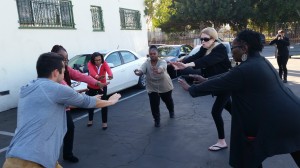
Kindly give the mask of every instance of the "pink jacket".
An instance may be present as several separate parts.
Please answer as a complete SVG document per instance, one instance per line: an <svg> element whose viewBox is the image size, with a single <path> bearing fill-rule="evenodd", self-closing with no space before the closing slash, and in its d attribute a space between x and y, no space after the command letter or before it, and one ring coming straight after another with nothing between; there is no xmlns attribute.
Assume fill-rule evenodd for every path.
<svg viewBox="0 0 300 168"><path fill-rule="evenodd" d="M70 74L70 79L73 80L87 83L89 85L93 85L94 87L98 88L100 87L96 86L96 84L97 80L87 75L82 73L77 70L75 70L68 66L69 76ZM67 85L67 83L64 79L61 83L61 84L66 85Z"/></svg>
<svg viewBox="0 0 300 168"><path fill-rule="evenodd" d="M98 76L105 76L104 78L99 81L102 83L106 83L106 74L107 72L108 76L113 76L112 72L109 66L106 61L103 62L101 68L100 67L100 71L98 74L97 67L94 65L89 61L88 64L89 75L94 78L97 79ZM99 89L94 85L92 85L88 84L88 87L95 89Z"/></svg>

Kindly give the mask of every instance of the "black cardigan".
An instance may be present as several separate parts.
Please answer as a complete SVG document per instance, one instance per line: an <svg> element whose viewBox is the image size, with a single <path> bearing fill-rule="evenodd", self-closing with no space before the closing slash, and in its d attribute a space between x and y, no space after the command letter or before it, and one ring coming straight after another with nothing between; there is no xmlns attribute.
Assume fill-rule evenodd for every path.
<svg viewBox="0 0 300 168"><path fill-rule="evenodd" d="M285 37L283 37L283 39L278 40L277 38L271 41L270 44L271 45L276 44L277 46L278 51L278 55L284 57L284 58L288 58L289 57L289 53L288 46L290 45L289 38Z"/></svg>
<svg viewBox="0 0 300 168"><path fill-rule="evenodd" d="M194 70L195 69L201 69L203 77L209 77L220 74L226 72L231 68L231 64L229 60L226 48L223 44L218 44L220 45L215 46L209 54L205 56L205 54L207 51L207 49L202 47L200 49L197 53L187 58L182 61L184 63L194 62L195 64Z"/></svg>
<svg viewBox="0 0 300 168"><path fill-rule="evenodd" d="M230 148L230 165L234 167L242 168L249 168L258 167L265 158L278 154L289 153L300 150L300 99L291 92L282 82L273 66L263 57L257 53L253 55L248 55L248 59L232 69L228 72L214 78L210 78L209 80L198 85L193 85L189 88L189 92L193 97L202 96L216 92L224 91L232 93L232 118ZM253 140L246 137L257 137Z"/></svg>

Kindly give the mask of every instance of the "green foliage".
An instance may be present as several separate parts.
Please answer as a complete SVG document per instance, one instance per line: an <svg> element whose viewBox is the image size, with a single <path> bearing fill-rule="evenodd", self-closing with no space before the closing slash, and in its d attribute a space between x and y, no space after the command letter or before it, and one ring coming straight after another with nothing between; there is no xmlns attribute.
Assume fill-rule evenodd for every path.
<svg viewBox="0 0 300 168"><path fill-rule="evenodd" d="M280 0L145 0L146 7L152 10L146 14L151 15L153 26L162 28L165 32L182 31L189 29L199 29L203 27L210 26L218 27L223 24L229 23L234 30L239 30L247 28L253 28L259 31L270 30L277 22L299 22L300 18L300 5L299 0L288 0L284 1Z"/></svg>

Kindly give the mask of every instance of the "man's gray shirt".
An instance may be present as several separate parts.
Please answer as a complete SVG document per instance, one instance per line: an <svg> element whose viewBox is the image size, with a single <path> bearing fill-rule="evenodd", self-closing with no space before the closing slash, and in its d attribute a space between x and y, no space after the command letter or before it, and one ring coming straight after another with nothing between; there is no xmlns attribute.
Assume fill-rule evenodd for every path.
<svg viewBox="0 0 300 168"><path fill-rule="evenodd" d="M15 134L7 151L6 157L13 157L31 161L40 164L45 167L50 168L54 168L59 157L60 150L66 130L66 114L65 112L66 106L70 105L87 108L94 108L96 104L96 98L92 98L76 92L71 88L60 84L48 79L43 78L39 78L31 82L21 88L20 97L18 105L17 127L15 131Z"/></svg>

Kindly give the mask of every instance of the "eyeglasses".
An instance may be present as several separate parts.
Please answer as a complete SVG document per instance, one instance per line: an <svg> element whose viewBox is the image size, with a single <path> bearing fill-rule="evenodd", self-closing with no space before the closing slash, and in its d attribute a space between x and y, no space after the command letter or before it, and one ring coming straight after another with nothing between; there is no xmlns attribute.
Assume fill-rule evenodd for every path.
<svg viewBox="0 0 300 168"><path fill-rule="evenodd" d="M201 41L207 42L212 39L210 38L200 38L200 42Z"/></svg>
<svg viewBox="0 0 300 168"><path fill-rule="evenodd" d="M100 60L94 60L95 62L102 61L102 59L98 59Z"/></svg>
<svg viewBox="0 0 300 168"><path fill-rule="evenodd" d="M69 59L64 59L63 61L66 63L70 62L69 61Z"/></svg>
<svg viewBox="0 0 300 168"><path fill-rule="evenodd" d="M231 50L233 50L233 49L242 47L242 45L237 45L239 46L235 46L231 47Z"/></svg>

